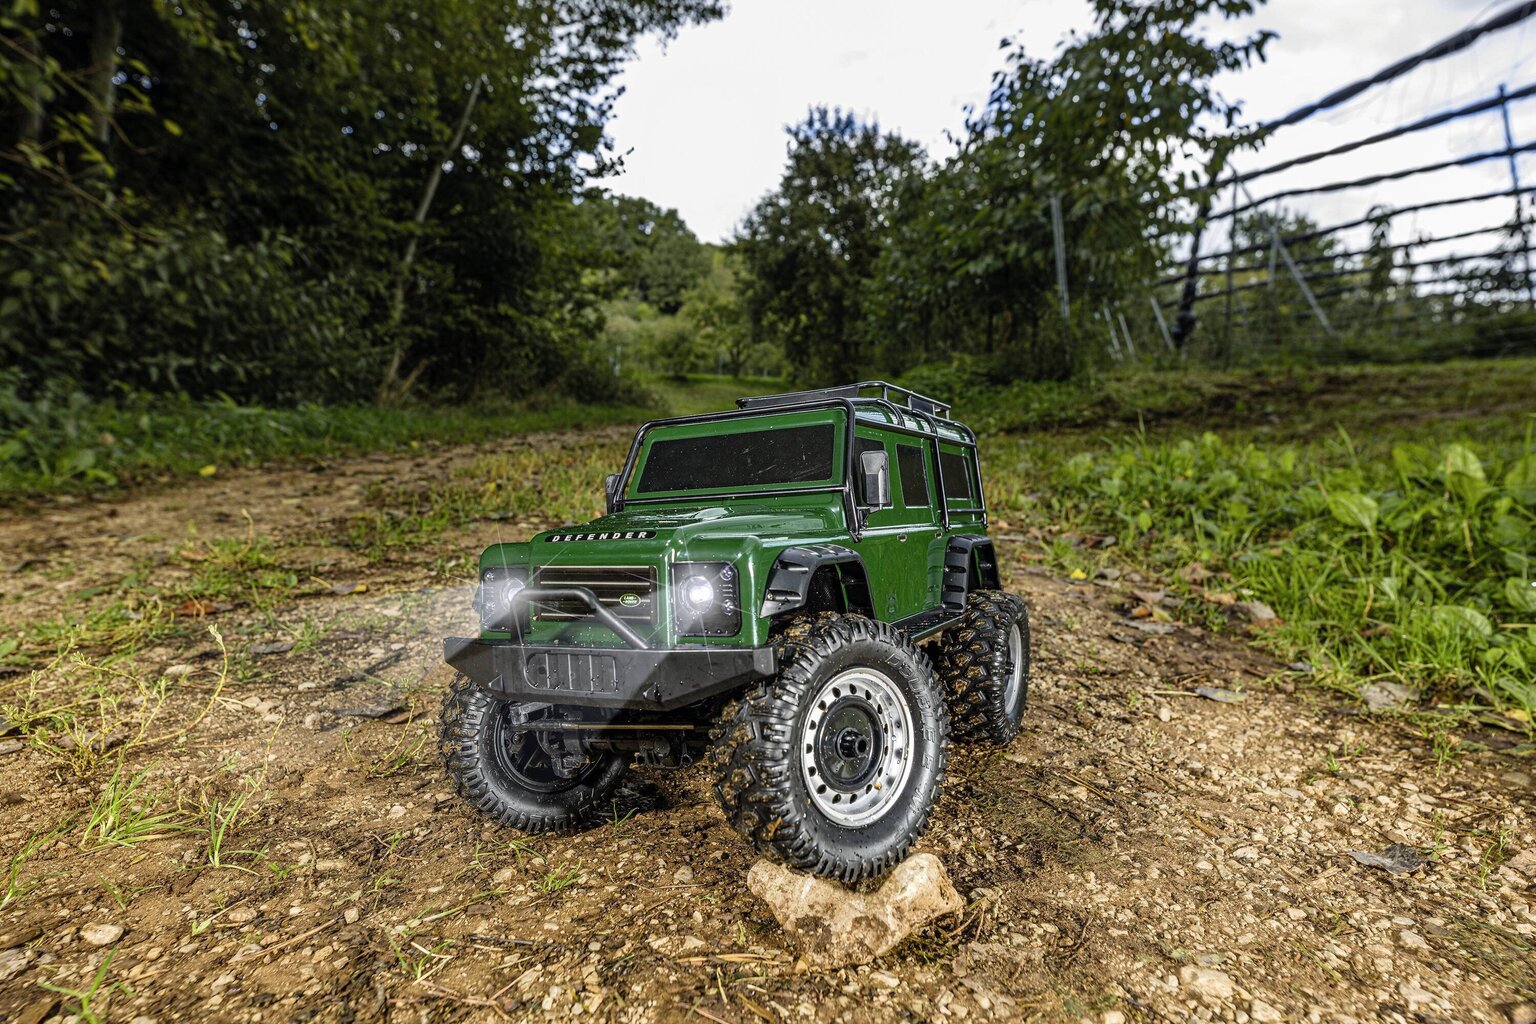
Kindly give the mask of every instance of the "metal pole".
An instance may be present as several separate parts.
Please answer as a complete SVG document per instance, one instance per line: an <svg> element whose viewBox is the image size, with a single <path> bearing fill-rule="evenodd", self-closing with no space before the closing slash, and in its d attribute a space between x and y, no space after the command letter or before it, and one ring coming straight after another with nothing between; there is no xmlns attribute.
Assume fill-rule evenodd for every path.
<svg viewBox="0 0 1536 1024"><path fill-rule="evenodd" d="M1106 323L1108 330L1111 348L1117 360L1122 360L1123 354L1116 333L1113 321L1110 317L1107 305L1102 308L1101 313Z"/></svg>
<svg viewBox="0 0 1536 1024"><path fill-rule="evenodd" d="M1169 352L1173 352L1175 348L1167 324L1155 295L1149 295L1149 299L1158 328Z"/></svg>
<svg viewBox="0 0 1536 1024"><path fill-rule="evenodd" d="M1069 319L1069 302L1067 276L1067 271L1061 198L1059 193L1051 193L1050 202L1054 242L1054 250L1061 316L1064 322Z"/></svg>
<svg viewBox="0 0 1536 1024"><path fill-rule="evenodd" d="M1532 282L1532 263L1529 250L1531 246L1524 213L1517 159L1515 153L1505 84L1498 87L1498 93L1506 148L1509 152L1508 162L1512 183L1512 193L1516 206L1516 219L1524 253L1525 274L1528 305L1536 309L1536 286Z"/></svg>
<svg viewBox="0 0 1536 1024"><path fill-rule="evenodd" d="M1268 225L1272 240L1287 268L1297 283L1314 315L1330 337L1337 340L1337 334L1318 303L1316 298L1295 264L1279 234L1273 217ZM1245 185L1239 179L1238 186L1251 203L1257 203Z"/></svg>
<svg viewBox="0 0 1536 1024"><path fill-rule="evenodd" d="M1123 336L1129 350L1134 356L1134 346L1127 323L1123 314L1116 310L1116 316Z"/></svg>
<svg viewBox="0 0 1536 1024"><path fill-rule="evenodd" d="M1225 262L1225 281L1226 289L1224 330L1223 335L1223 360L1230 357L1232 347L1231 336L1232 331L1234 274L1233 257L1236 246L1237 232L1238 187L1235 181L1232 196L1231 215L1228 222L1229 236L1229 244Z"/></svg>

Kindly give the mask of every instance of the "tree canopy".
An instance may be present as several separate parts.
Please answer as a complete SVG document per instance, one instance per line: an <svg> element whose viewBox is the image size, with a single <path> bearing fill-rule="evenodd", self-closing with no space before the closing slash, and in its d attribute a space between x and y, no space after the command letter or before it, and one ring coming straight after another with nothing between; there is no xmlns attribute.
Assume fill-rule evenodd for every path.
<svg viewBox="0 0 1536 1024"><path fill-rule="evenodd" d="M463 398L488 387L514 396L557 380L583 362L598 319L583 270L599 260L573 199L614 161L604 129L616 91L613 80L638 39L721 16L720 0L538 0L527 2L328 0L325 4L246 0L64 0L43 10L34 0L11 0L0 27L0 91L19 116L0 129L1 271L15 285L0 321L0 351L30 379L66 378L97 394L119 385L229 394L270 401L404 395L414 387Z"/></svg>

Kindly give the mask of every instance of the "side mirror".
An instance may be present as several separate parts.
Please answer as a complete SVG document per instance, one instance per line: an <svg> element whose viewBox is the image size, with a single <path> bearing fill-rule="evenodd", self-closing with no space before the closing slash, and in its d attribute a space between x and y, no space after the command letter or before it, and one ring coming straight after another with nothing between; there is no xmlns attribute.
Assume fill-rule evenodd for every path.
<svg viewBox="0 0 1536 1024"><path fill-rule="evenodd" d="M617 511L620 498L620 488L622 481L621 474L607 474L604 482L606 501L606 510L610 513Z"/></svg>
<svg viewBox="0 0 1536 1024"><path fill-rule="evenodd" d="M890 475L887 452L883 451L867 451L860 454L860 459L863 483L863 505L875 509L883 509L891 506Z"/></svg>

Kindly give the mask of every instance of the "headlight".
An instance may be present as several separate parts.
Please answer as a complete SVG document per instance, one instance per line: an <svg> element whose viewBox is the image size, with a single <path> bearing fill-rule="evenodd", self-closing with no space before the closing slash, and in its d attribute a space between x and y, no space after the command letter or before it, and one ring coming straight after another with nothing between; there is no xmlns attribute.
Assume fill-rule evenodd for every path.
<svg viewBox="0 0 1536 1024"><path fill-rule="evenodd" d="M705 576L695 575L683 580L678 591L682 603L693 613L704 613L714 604L716 596L714 584Z"/></svg>
<svg viewBox="0 0 1536 1024"><path fill-rule="evenodd" d="M483 570L474 598L474 606L479 613L482 629L490 631L514 632L526 628L528 616L526 604L518 613L517 623L513 623L512 609L513 597L526 586L526 570L519 568L495 567Z"/></svg>
<svg viewBox="0 0 1536 1024"><path fill-rule="evenodd" d="M741 631L741 613L739 599L739 575L734 565L728 562L675 563L672 568L672 601L674 628L679 636L733 636Z"/></svg>

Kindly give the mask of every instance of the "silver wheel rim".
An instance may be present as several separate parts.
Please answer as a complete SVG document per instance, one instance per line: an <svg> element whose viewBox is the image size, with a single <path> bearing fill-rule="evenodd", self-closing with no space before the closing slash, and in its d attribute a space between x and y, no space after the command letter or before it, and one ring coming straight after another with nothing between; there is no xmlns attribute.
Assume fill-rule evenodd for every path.
<svg viewBox="0 0 1536 1024"><path fill-rule="evenodd" d="M1027 654L1024 644L1022 628L1016 621L1010 626L1008 634L1008 648L1009 656L1008 677L1005 689L1005 707L1010 717L1017 715L1023 694L1023 677Z"/></svg>
<svg viewBox="0 0 1536 1024"><path fill-rule="evenodd" d="M799 753L801 775L814 807L828 819L845 827L861 827L879 819L895 805L913 769L913 715L900 689L888 676L869 667L847 669L826 682L814 697L804 723ZM857 750L860 737L867 742L867 754Z"/></svg>

